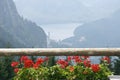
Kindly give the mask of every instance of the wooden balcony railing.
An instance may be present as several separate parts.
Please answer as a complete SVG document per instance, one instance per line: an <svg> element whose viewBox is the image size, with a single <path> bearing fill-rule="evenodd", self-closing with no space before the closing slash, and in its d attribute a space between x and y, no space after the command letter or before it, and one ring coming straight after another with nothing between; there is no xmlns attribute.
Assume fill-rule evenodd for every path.
<svg viewBox="0 0 120 80"><path fill-rule="evenodd" d="M7 49L7 48L5 49L0 49L0 56L20 56L24 55L31 56L74 56L72 55L77 56L75 55L83 56L81 55L88 56L120 56L120 48L13 48L9 49L11 48Z"/></svg>
<svg viewBox="0 0 120 80"><path fill-rule="evenodd" d="M120 56L120 48L15 48L9 49L11 48L7 49L8 48L4 49L0 49L0 56L21 56L25 55L30 56L74 56L72 55L76 56L78 55L80 56L84 56L82 55L87 56ZM120 80L120 76L110 76L110 80Z"/></svg>

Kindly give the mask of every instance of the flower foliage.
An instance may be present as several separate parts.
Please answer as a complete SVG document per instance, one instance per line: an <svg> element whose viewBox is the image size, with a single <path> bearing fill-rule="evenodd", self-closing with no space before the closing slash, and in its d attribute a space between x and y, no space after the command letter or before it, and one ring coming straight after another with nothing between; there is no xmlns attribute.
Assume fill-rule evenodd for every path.
<svg viewBox="0 0 120 80"><path fill-rule="evenodd" d="M56 61L56 65L49 67L47 66L49 58L48 57L42 58L38 58L34 63L29 57L25 56L22 56L20 60L20 62L12 62L11 65L14 69L15 74L16 72L16 77L15 75L14 80L107 80L109 75L113 74L112 73L109 69L108 66L110 62L110 59L107 57L106 56L101 59L102 61L102 63L98 64L92 64L89 58L89 56L68 56L67 59L60 59Z"/></svg>

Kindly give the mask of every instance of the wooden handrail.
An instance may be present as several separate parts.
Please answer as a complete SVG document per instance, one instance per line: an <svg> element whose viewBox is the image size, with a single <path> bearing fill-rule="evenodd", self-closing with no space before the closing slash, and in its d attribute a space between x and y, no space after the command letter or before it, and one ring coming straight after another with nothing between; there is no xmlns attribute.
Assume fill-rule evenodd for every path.
<svg viewBox="0 0 120 80"><path fill-rule="evenodd" d="M120 56L120 48L13 48L9 49L11 48L7 49L8 48L4 49L0 49L0 56L20 56L24 55L31 56L74 56L72 55L76 56L78 55L80 56L84 56L82 55L87 56Z"/></svg>

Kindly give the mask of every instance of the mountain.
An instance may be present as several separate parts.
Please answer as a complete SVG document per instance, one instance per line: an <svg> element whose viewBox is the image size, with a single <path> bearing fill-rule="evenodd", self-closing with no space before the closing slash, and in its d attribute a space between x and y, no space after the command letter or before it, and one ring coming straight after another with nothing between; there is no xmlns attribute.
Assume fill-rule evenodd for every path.
<svg viewBox="0 0 120 80"><path fill-rule="evenodd" d="M26 19L25 19L18 14L16 7L13 1L14 0L0 0L0 47L5 47L9 45L12 47L18 48L27 47L31 48L32 47L47 47L47 44L46 35L42 28L41 28L35 24L36 23L30 21Z"/></svg>
<svg viewBox="0 0 120 80"><path fill-rule="evenodd" d="M112 15L107 18L102 19L98 20L88 23L83 24L82 26L78 26L74 31L74 36L66 39L62 41L64 42L62 43L68 43L72 45L72 47L120 47L120 34L119 36L120 32L120 10L117 11Z"/></svg>

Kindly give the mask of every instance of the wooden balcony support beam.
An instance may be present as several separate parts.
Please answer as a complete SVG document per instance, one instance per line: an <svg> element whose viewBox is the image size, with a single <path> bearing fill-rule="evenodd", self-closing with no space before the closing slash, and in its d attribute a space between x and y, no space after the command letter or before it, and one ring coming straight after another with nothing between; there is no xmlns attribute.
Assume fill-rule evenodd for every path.
<svg viewBox="0 0 120 80"><path fill-rule="evenodd" d="M79 56L77 55L82 56L120 56L120 48L8 48L10 49L5 48L7 49L0 49L0 56L21 56L25 55L30 56Z"/></svg>

